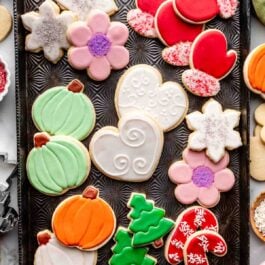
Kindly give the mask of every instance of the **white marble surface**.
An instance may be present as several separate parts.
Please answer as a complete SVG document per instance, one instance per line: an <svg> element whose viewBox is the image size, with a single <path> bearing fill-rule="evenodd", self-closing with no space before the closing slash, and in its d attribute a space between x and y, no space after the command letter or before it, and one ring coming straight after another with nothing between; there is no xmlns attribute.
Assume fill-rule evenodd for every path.
<svg viewBox="0 0 265 265"><path fill-rule="evenodd" d="M12 162L16 161L16 150L15 148L16 144L15 137L16 133L15 128L15 97L14 80L12 80L12 85L9 93L0 105L0 154L2 153L1 146L6 145L6 149L9 153L8 160ZM18 265L18 255L17 251L18 247L17 240L17 228L15 230L3 236L0 236L0 265ZM265 244L260 241L250 230L250 265L260 265L261 261L265 261ZM253 48L262 43L265 42L265 26L261 25L257 20L253 18L252 21L251 46ZM251 203L261 191L265 191L265 183L258 183L251 179L250 184L250 191ZM5 43L0 44L0 54L8 61L10 66L14 67L14 61L8 52L3 55L3 51L8 49L13 41L13 33ZM0 183L4 182L6 178L13 169L14 165L6 165L0 159ZM16 180L14 180L11 189L12 199L11 206L17 209L16 194ZM251 112L253 112L258 104L263 101L258 97L254 97L251 103ZM0 0L0 4L4 2L8 4L9 9L12 10L11 5L12 1L8 1ZM253 119L251 123L251 128L255 127ZM8 138L4 138L7 134Z"/></svg>

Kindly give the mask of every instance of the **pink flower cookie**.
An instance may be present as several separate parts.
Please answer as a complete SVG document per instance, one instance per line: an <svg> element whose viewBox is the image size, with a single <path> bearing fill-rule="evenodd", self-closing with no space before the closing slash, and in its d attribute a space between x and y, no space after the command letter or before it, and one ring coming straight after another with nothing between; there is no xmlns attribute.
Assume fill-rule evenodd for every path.
<svg viewBox="0 0 265 265"><path fill-rule="evenodd" d="M165 257L169 263L173 265L177 265L181 263L184 259L183 252L184 246L188 238L198 230L208 230L218 232L219 228L218 221L215 216L211 211L200 206L193 206L195 207L190 207L182 212L178 217L176 221L176 225L175 228L168 237L165 248Z"/></svg>
<svg viewBox="0 0 265 265"><path fill-rule="evenodd" d="M101 81L109 77L111 69L118 70L123 68L129 63L129 52L124 46L128 38L129 33L127 27L123 24L119 22L110 22L110 19L108 15L102 11L98 10L92 10L88 19L87 22L76 22L70 26L67 32L68 39L73 45L68 52L68 60L71 66L76 69L81 70L87 69L87 73L92 80Z"/></svg>
<svg viewBox="0 0 265 265"><path fill-rule="evenodd" d="M197 36L203 31L205 25L193 25L185 22L181 19L175 14L172 1L169 0L161 4L155 15L155 25L157 33L159 38L167 47L162 52L162 56L165 61L170 64L176 66L185 66L189 64L189 57L192 43Z"/></svg>
<svg viewBox="0 0 265 265"><path fill-rule="evenodd" d="M156 38L157 34L154 23L154 17L158 8L165 0L137 0L135 1L137 8L133 9L128 12L127 17L127 21L128 23L134 31L141 35L145 37L152 38Z"/></svg>
<svg viewBox="0 0 265 265"><path fill-rule="evenodd" d="M215 29L211 29L201 33L195 40L192 45L191 49L190 58L190 65L191 69L184 71L182 75L182 81L186 88L192 93L198 96L205 97L209 97L214 96L220 91L221 87L219 81L227 76L233 69L237 61L237 55L236 51L232 50L227 51L227 40L225 36L221 31Z"/></svg>
<svg viewBox="0 0 265 265"><path fill-rule="evenodd" d="M8 89L10 85L10 73L8 69L8 67L5 61L0 57L0 101L2 101L2 100L7 93L8 93Z"/></svg>
<svg viewBox="0 0 265 265"><path fill-rule="evenodd" d="M232 17L236 12L238 5L238 0L202 0L198 1L190 0L173 0L174 8L176 12L181 18L189 23L199 24L203 23L207 23L209 21L213 19L218 15L225 19Z"/></svg>
<svg viewBox="0 0 265 265"><path fill-rule="evenodd" d="M190 204L196 201L201 205L208 208L216 206L220 199L220 192L225 192L230 190L233 186L235 182L235 177L233 173L227 166L229 163L229 157L228 153L216 164L211 161L206 155L204 151L200 152L195 152L188 149L185 149L183 153L183 160L175 162L170 166L168 174L171 181L176 184L175 195L178 201L184 204Z"/></svg>

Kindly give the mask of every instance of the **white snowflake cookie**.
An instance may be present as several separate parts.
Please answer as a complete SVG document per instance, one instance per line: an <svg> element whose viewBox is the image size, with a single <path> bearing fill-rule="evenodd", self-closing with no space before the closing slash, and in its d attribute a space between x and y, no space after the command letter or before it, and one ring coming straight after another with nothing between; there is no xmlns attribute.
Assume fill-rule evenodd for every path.
<svg viewBox="0 0 265 265"><path fill-rule="evenodd" d="M64 9L67 9L73 12L78 16L79 20L86 21L88 17L88 15L92 9L98 9L108 14L108 15L112 15L118 11L118 8L114 0L56 0L59 5Z"/></svg>
<svg viewBox="0 0 265 265"><path fill-rule="evenodd" d="M239 125L240 117L240 112L235 110L229 109L223 111L221 104L211 98L210 100L206 102L202 109L202 113L198 111L192 113L186 116L187 125L189 129L195 131L189 135L188 148L197 151L201 151L206 149L206 154L212 161L216 163L220 161L225 154L225 149L232 150L237 148L241 146L242 144L241 138L239 133L233 129Z"/></svg>
<svg viewBox="0 0 265 265"><path fill-rule="evenodd" d="M32 11L22 15L22 21L25 28L32 33L27 35L25 49L29 51L37 53L43 50L45 56L50 62L57 63L61 59L64 53L62 49L69 49L69 44L66 35L67 28L71 24L77 19L73 12L69 11L64 11L60 14L60 8L54 2L50 0L46 0L39 8L39 12Z"/></svg>

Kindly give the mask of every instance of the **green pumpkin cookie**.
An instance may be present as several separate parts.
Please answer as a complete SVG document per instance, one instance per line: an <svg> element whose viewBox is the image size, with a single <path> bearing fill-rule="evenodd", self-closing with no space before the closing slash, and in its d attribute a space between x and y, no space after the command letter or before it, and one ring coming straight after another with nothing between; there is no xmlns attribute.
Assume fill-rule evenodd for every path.
<svg viewBox="0 0 265 265"><path fill-rule="evenodd" d="M95 125L95 119L96 117L94 107L89 98L83 93L84 85L79 80L75 79L67 87L61 86L49 89L39 96L34 103L32 109L32 116L35 126L41 131L47 132L52 135L64 135L71 136L79 140L85 139L92 131Z"/></svg>
<svg viewBox="0 0 265 265"><path fill-rule="evenodd" d="M38 133L34 135L34 147L28 155L26 167L28 178L33 187L45 194L53 196L61 195L67 191L81 185L86 179L90 171L91 164L88 151L83 144L72 137L66 136L50 136L46 133Z"/></svg>

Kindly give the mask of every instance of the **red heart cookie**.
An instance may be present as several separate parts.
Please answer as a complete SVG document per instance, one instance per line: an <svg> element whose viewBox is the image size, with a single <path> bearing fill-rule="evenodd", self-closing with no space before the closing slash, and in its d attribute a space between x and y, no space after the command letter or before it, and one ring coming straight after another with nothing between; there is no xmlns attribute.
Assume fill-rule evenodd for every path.
<svg viewBox="0 0 265 265"><path fill-rule="evenodd" d="M173 2L170 0L161 4L156 14L155 19L155 26L158 33L159 38L166 46L171 46L180 42L184 42L191 41L191 42L203 31L204 25L195 25L189 24L185 22L180 18L176 15L173 6Z"/></svg>
<svg viewBox="0 0 265 265"><path fill-rule="evenodd" d="M192 68L199 70L208 74L218 79L221 79L228 75L231 72L235 65L237 60L237 53L233 50L227 51L227 40L225 36L221 31L217 30L207 30L199 35L194 42L192 46L190 58L190 64Z"/></svg>
<svg viewBox="0 0 265 265"><path fill-rule="evenodd" d="M187 21L191 23L205 23L209 21L215 17L219 12L219 8L216 0L201 0L197 1L191 0L175 0L173 1L174 5L174 8L177 14L182 18Z"/></svg>
<svg viewBox="0 0 265 265"><path fill-rule="evenodd" d="M156 12L159 7L165 0L136 0L136 4L138 8L142 10L142 11L150 14L154 16L156 13Z"/></svg>

